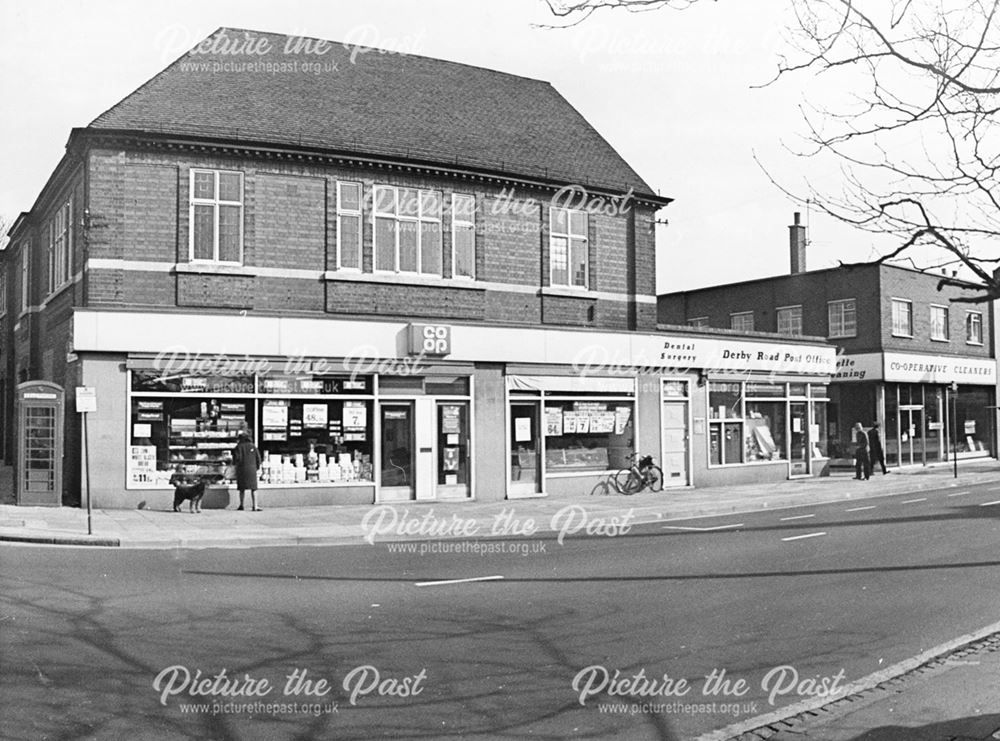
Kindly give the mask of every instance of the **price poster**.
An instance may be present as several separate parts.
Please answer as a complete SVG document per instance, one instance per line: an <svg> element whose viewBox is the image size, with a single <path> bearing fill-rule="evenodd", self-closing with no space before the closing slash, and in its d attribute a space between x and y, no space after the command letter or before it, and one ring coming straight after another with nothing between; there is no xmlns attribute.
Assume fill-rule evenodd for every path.
<svg viewBox="0 0 1000 741"><path fill-rule="evenodd" d="M130 451L129 468L132 483L153 483L155 479L156 465L156 446L131 446Z"/></svg>
<svg viewBox="0 0 1000 741"><path fill-rule="evenodd" d="M313 404L307 403L303 405L303 427L325 427L328 422L328 406L324 403Z"/></svg>
<svg viewBox="0 0 1000 741"><path fill-rule="evenodd" d="M359 402L345 401L343 405L343 431L364 431L367 427L367 408L365 402Z"/></svg>
<svg viewBox="0 0 1000 741"><path fill-rule="evenodd" d="M617 407L615 411L615 434L619 435L623 434L631 418L631 407Z"/></svg>
<svg viewBox="0 0 1000 741"><path fill-rule="evenodd" d="M519 417L514 419L515 425L515 442L530 442L532 438L531 433L531 419L528 417Z"/></svg>
<svg viewBox="0 0 1000 741"><path fill-rule="evenodd" d="M262 405L261 416L261 423L264 428L286 428L288 423L288 407L287 402L281 401L267 401Z"/></svg>
<svg viewBox="0 0 1000 741"><path fill-rule="evenodd" d="M561 408L556 407L554 408L547 408L545 414L546 436L561 436L563 433L563 418Z"/></svg>

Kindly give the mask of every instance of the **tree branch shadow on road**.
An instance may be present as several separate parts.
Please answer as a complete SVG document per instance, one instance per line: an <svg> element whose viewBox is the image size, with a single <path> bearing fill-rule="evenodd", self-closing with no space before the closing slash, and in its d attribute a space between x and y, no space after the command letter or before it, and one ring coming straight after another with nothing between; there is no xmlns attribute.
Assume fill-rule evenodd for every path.
<svg viewBox="0 0 1000 741"><path fill-rule="evenodd" d="M218 590L207 600L196 582L179 595L123 588L97 597L80 587L3 578L2 613L17 616L18 633L4 635L5 662L0 681L5 696L18 710L7 717L12 738L140 738L159 737L232 740L243 738L294 739L333 738L360 741L381 737L479 739L521 739L529 728L534 739L565 739L569 727L577 739L642 738L679 741L663 714L604 715L594 705L580 706L569 684L581 667L580 657L598 649L586 643L576 646L557 626L575 625L561 606L527 622L520 615L410 614L405 620L368 622L339 608L335 598L325 597L329 612L298 614L286 590L271 583L253 585L261 597L252 617L227 601L235 590ZM209 711L182 713L177 703L250 702L253 698L175 696L164 707L151 683L158 673L175 663L203 671L208 677L225 668L230 677L269 676L279 689L267 700L281 702L282 677L294 668L304 668L314 677L328 677L336 687L330 698L341 705L340 713L322 715ZM427 666L432 678L423 694L408 699L367 697L350 707L338 682L354 665L369 664L402 674L422 652L436 660ZM140 612L133 606L143 601L159 608ZM311 588L300 581L289 588L299 591ZM604 614L592 619L605 623L611 616Z"/></svg>

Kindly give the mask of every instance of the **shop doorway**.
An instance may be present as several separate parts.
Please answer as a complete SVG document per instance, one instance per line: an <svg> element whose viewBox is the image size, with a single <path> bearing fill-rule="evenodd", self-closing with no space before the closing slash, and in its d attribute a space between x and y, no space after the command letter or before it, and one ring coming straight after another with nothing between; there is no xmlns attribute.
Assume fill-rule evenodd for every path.
<svg viewBox="0 0 1000 741"><path fill-rule="evenodd" d="M436 406L436 469L435 492L437 499L465 499L471 496L471 467L469 417L469 406L468 402L452 401L439 401Z"/></svg>
<svg viewBox="0 0 1000 741"><path fill-rule="evenodd" d="M688 422L689 414L687 381L671 381L663 380L663 396L661 422L661 439L662 443L661 462L665 487L682 487L690 484L689 465L689 431Z"/></svg>
<svg viewBox="0 0 1000 741"><path fill-rule="evenodd" d="M924 460L924 407L920 405L899 405L899 428L900 446L899 465L905 465L923 464Z"/></svg>
<svg viewBox="0 0 1000 741"><path fill-rule="evenodd" d="M808 402L802 401L790 401L789 406L790 434L790 476L808 476L810 472L810 444L808 432Z"/></svg>
<svg viewBox="0 0 1000 741"><path fill-rule="evenodd" d="M381 482L380 501L407 501L415 498L416 486L414 463L416 459L413 402L400 403L383 403L380 408L381 437L380 454Z"/></svg>
<svg viewBox="0 0 1000 741"><path fill-rule="evenodd" d="M541 493L541 467L539 437L539 402L512 402L510 406L511 427L509 432L510 458L510 476L509 497L530 496Z"/></svg>

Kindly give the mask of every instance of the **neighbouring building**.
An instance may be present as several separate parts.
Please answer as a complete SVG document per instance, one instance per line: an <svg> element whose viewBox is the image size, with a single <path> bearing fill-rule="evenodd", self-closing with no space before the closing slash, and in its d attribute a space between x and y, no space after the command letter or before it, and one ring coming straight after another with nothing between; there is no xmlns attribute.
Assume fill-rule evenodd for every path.
<svg viewBox="0 0 1000 741"><path fill-rule="evenodd" d="M823 337L838 348L837 373L829 388L829 404L825 425L832 462L849 463L853 448L851 429L857 421L868 428L877 420L882 426L887 465L898 466L925 464L956 458L996 456L997 409L996 404L997 367L992 304L960 301L983 293L981 287L947 276L954 285L940 285L941 276L889 264L870 264L806 271L806 233L797 212L789 229L791 274L658 296L659 321L696 327L726 327L741 331L764 330L786 336L813 335Z"/></svg>
<svg viewBox="0 0 1000 741"><path fill-rule="evenodd" d="M662 458L669 486L781 478L822 468L788 463L796 455L826 454L802 438L815 423L825 430L825 391L835 369L834 350L816 339L658 329L655 287L655 214L667 204L549 83L446 61L223 28L69 138L64 156L30 210L17 219L2 257L3 316L2 377L5 457L18 464L17 483L45 481L41 428L21 425L11 413L17 392L37 400L55 393L31 382L50 382L65 390L63 481L48 503L79 502L86 485L101 507L169 506L174 473L197 475L212 483L205 506L226 506L234 495L230 453L240 432L249 433L264 456L260 482L268 506L589 495L636 450ZM739 432L729 410L718 423L703 408L731 409L734 390L717 398L709 378L760 396ZM711 443L729 460L737 447L770 464L713 471L703 464ZM96 394L84 436L78 386Z"/></svg>

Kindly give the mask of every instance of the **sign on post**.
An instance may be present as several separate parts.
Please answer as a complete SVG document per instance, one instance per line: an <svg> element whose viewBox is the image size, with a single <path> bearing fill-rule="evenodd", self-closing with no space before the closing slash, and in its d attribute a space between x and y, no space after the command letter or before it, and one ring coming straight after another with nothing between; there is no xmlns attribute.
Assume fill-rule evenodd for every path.
<svg viewBox="0 0 1000 741"><path fill-rule="evenodd" d="M96 389L92 387L76 387L76 413L97 412L97 404Z"/></svg>

